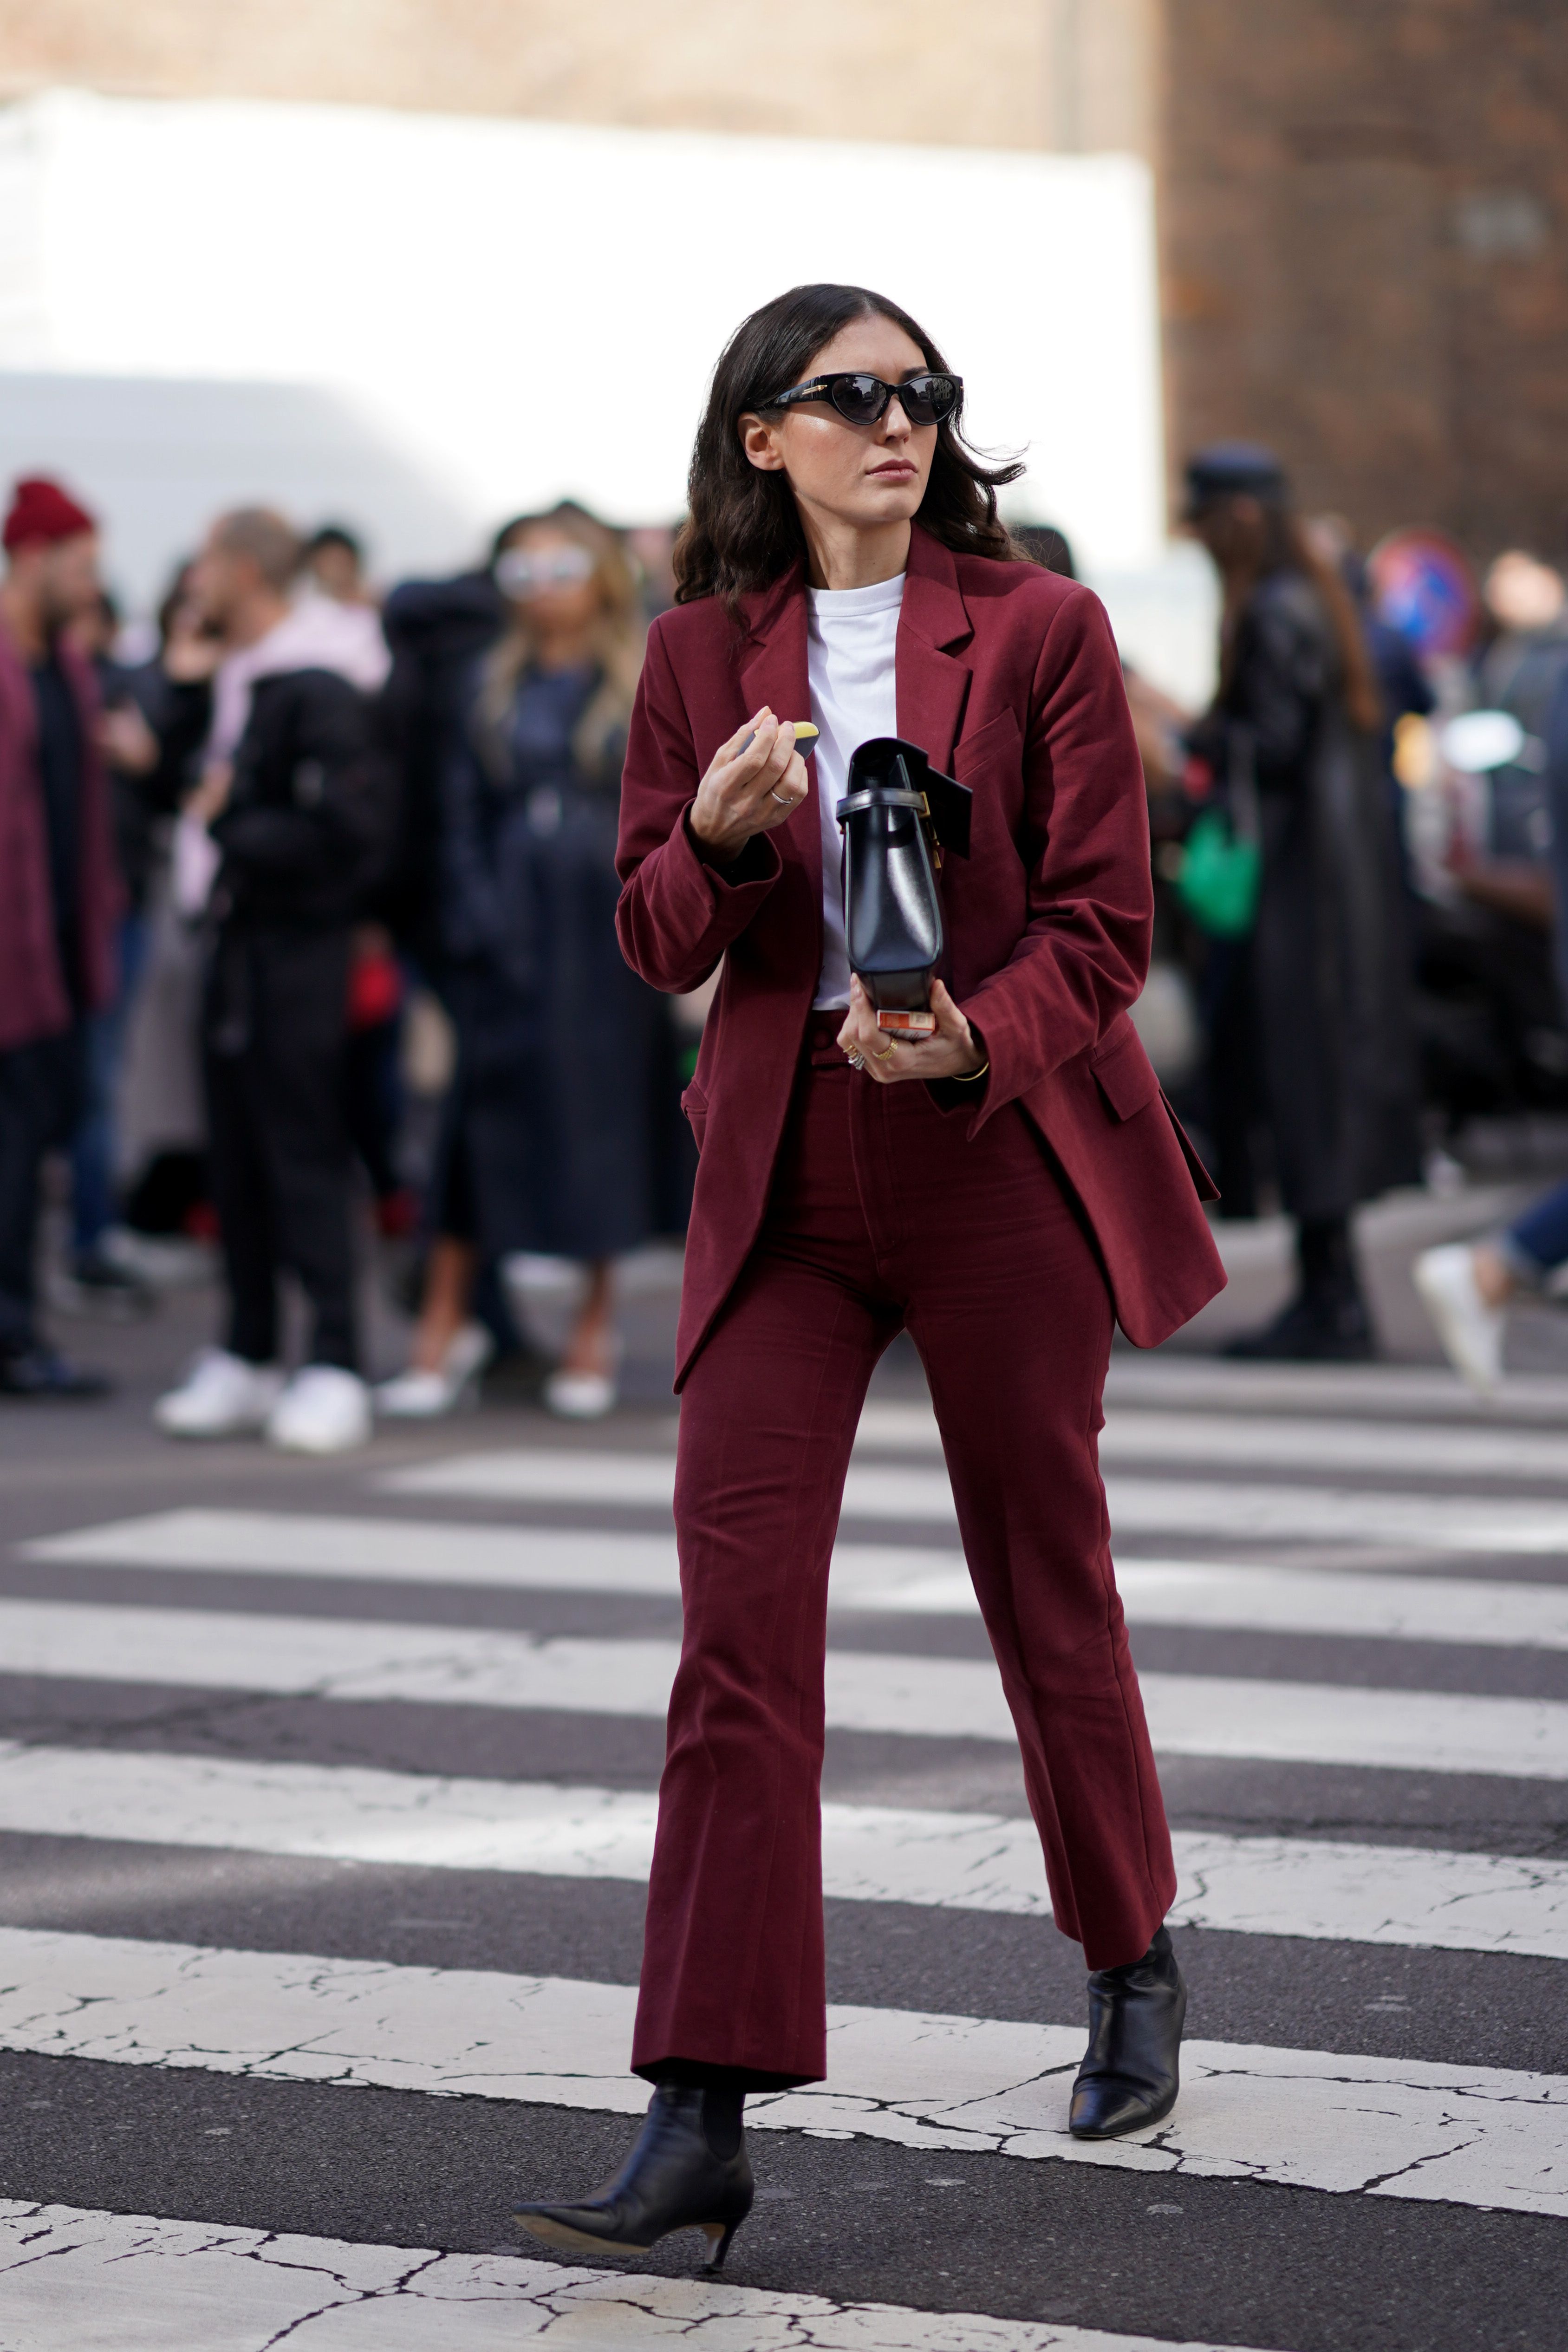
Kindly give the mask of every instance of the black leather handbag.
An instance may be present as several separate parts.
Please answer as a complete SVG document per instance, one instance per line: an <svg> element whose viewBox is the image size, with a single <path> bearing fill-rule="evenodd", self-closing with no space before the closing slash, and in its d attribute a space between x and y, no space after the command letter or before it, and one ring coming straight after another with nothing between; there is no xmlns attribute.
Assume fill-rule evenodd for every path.
<svg viewBox="0 0 1568 2352"><path fill-rule="evenodd" d="M933 768L922 749L899 738L880 738L861 744L851 757L847 793L834 810L844 838L843 879L848 961L879 1013L879 1027L915 1034L930 1034L936 1023L927 1009L930 980L944 953L944 928L936 876L945 850L967 858L969 853L972 793Z"/></svg>

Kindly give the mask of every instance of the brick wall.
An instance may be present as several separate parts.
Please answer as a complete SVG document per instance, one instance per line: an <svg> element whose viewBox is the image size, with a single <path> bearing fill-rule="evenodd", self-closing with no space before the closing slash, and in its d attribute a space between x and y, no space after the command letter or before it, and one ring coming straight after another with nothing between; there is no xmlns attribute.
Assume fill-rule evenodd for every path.
<svg viewBox="0 0 1568 2352"><path fill-rule="evenodd" d="M1241 436L1269 439L1288 459L1305 503L1346 512L1364 541L1397 522L1435 521L1482 555L1511 540L1563 553L1568 464L1568 5L1549 0L1166 0L1161 110L1166 346L1172 457L1208 438Z"/></svg>

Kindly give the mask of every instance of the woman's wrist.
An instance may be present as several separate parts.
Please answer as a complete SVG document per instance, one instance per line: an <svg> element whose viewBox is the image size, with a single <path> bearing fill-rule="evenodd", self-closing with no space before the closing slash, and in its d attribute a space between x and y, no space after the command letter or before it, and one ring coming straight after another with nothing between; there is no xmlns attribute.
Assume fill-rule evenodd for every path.
<svg viewBox="0 0 1568 2352"><path fill-rule="evenodd" d="M986 1076L989 1068L989 1055L983 1038L966 1018L967 1042L973 1059L972 1067L953 1073L955 1082L962 1084L977 1084Z"/></svg>
<svg viewBox="0 0 1568 2352"><path fill-rule="evenodd" d="M733 825L714 825L702 811L700 802L695 802L687 812L688 829L701 855L709 862L718 866L733 864L742 856L752 835L749 831L738 830Z"/></svg>
<svg viewBox="0 0 1568 2352"><path fill-rule="evenodd" d="M738 878L760 878L750 876L756 845L765 835L747 834L735 845L717 846L699 834L689 808L684 818L688 839L700 862L723 880L732 883Z"/></svg>

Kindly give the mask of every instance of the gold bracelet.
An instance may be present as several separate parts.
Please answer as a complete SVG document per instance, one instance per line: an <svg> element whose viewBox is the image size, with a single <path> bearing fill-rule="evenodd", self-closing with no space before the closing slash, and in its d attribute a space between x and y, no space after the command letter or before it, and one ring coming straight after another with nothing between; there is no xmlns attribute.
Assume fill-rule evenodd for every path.
<svg viewBox="0 0 1568 2352"><path fill-rule="evenodd" d="M976 1072L965 1074L954 1074L956 1083L975 1083L986 1076L990 1066L988 1058Z"/></svg>

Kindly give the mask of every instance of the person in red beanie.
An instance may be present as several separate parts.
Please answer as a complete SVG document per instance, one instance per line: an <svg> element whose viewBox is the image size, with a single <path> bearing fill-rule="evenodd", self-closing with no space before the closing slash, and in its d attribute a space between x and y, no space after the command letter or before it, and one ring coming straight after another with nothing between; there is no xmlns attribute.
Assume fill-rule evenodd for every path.
<svg viewBox="0 0 1568 2352"><path fill-rule="evenodd" d="M99 594L97 526L92 515L53 481L35 477L18 482L0 536L7 564L0 587L0 1397L77 1398L102 1394L108 1384L42 1343L37 1326L33 1275L41 1165L47 1151L69 1140L79 1106L85 1020L108 1003L113 992L113 935L118 906L107 780L99 746L99 705L90 668L67 634Z"/></svg>

